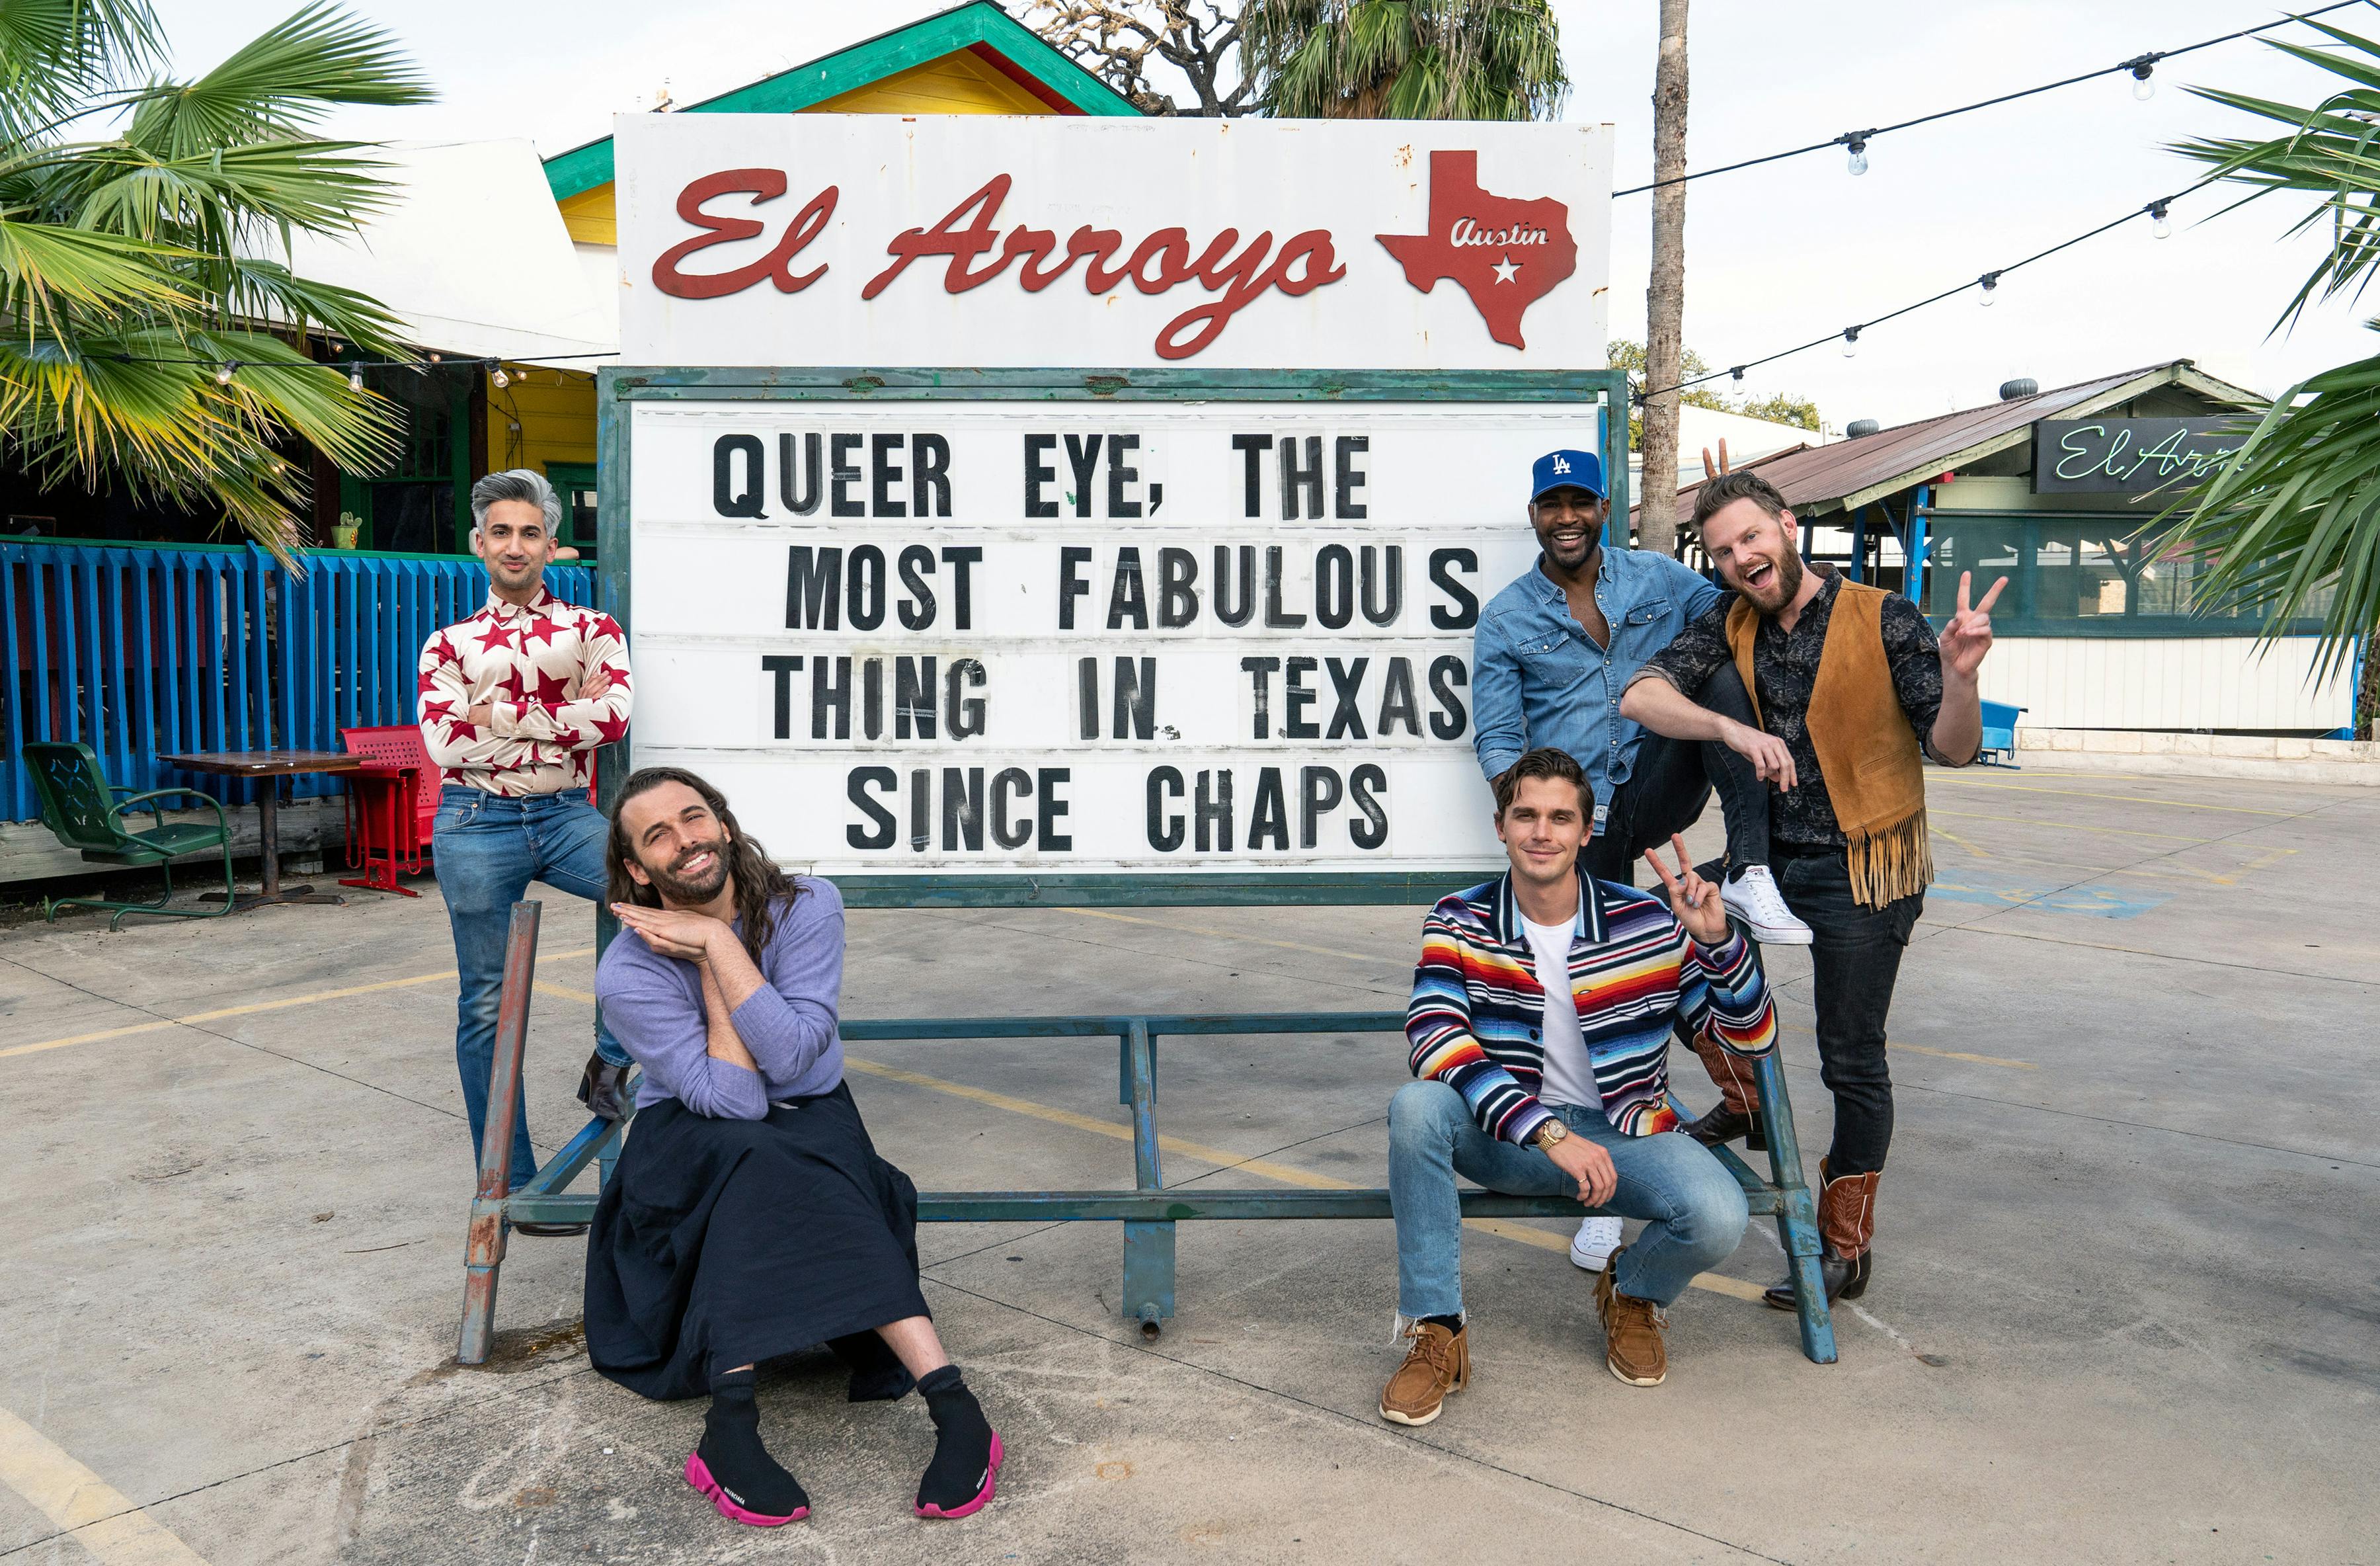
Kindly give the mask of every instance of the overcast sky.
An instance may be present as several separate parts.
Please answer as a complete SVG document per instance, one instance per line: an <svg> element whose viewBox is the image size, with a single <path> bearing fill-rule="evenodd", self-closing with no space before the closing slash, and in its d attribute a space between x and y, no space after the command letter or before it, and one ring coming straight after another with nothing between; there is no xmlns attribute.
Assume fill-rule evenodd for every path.
<svg viewBox="0 0 2380 1566"><path fill-rule="evenodd" d="M2251 40L2203 51L2160 67L2152 101L2135 102L2129 77L2107 79L1877 140L1866 176L1850 177L1840 149L1690 185L1685 341L1717 366L1743 361L1869 318L2066 239L2190 182L2193 170L2161 148L2190 135L2252 133L2257 122L2191 96L2189 84L2217 85L2295 104L2318 101L2337 80ZM2280 310L2322 251L2318 239L2281 240L2296 208L2273 198L2197 226L2225 202L2206 194L2175 209L2174 237L2155 241L2145 219L2006 279L1988 312L1969 294L1864 335L1855 361L1828 347L1750 374L1743 390L1812 395L1832 425L1868 416L1896 422L1988 401L2005 378L2030 374L2046 387L2184 356L2212 373L2270 394L2313 372L2375 350L2356 310L2334 306L2269 336ZM2282 13L2244 0L1986 0L1913 6L1903 0L1696 0L1692 15L1690 167L1714 165L1973 100L2261 22ZM721 92L939 8L940 0L368 0L351 7L383 23L413 52L442 94L434 107L357 112L333 127L343 135L412 140L528 136L546 156L606 133L613 112L649 108L664 83L681 104ZM1572 91L1564 117L1616 125L1620 186L1649 178L1653 0L1555 0ZM292 9L291 0L162 0L179 72L200 70ZM1642 335L1650 198L1619 199L1610 266L1614 335ZM2380 12L2338 13L2366 33L2380 33Z"/></svg>

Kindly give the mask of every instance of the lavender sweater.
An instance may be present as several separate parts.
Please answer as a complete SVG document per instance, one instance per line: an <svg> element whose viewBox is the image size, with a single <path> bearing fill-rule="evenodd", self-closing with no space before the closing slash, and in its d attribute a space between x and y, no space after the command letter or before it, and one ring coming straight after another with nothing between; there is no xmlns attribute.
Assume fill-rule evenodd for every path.
<svg viewBox="0 0 2380 1566"><path fill-rule="evenodd" d="M633 930L622 929L601 960L595 984L603 1019L642 1069L638 1108L673 1098L706 1118L762 1119L772 1101L832 1092L844 1077L838 1016L844 943L843 901L833 882L797 876L800 896L778 905L774 930L759 964L767 982L732 1013L735 1029L760 1070L755 1071L710 1057L699 970L692 962L660 956Z"/></svg>

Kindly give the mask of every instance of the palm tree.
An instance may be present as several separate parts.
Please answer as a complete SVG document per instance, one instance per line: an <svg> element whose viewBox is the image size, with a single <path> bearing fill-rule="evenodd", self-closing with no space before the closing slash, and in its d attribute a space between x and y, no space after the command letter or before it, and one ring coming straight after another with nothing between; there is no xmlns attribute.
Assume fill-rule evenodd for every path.
<svg viewBox="0 0 2380 1566"><path fill-rule="evenodd" d="M285 263L290 234L352 232L388 200L365 145L310 134L333 104L418 104L431 94L385 34L323 4L309 5L193 81L159 75L164 43L148 0L0 0L0 459L53 483L115 484L140 497L217 507L249 536L287 561L309 486L303 466L287 456L301 440L348 471L372 471L394 454L398 425L391 406L306 352L310 336L348 344L368 358L403 354L396 320L369 297L296 275Z"/></svg>
<svg viewBox="0 0 2380 1566"><path fill-rule="evenodd" d="M1557 21L1547 0L1247 0L1239 16L1244 67L1270 115L1286 117L1528 120L1553 117L1569 88L1560 57Z"/></svg>
<svg viewBox="0 0 2380 1566"><path fill-rule="evenodd" d="M2265 609L2268 641L2301 615L2321 614L2320 667L2327 674L2351 655L2358 637L2366 641L2364 679L2356 703L2357 732L2368 736L2380 677L2371 634L2380 624L2380 355L2315 374L2279 396L2237 453L2168 515L2181 518L2165 539L2169 547L2209 554L2216 563L2202 582L2202 600ZM2289 190L2318 197L2290 231L2329 224L2332 246L2281 314L2277 331L2316 300L2360 296L2380 262L2380 43L2314 21L2340 47L2324 50L2270 39L2267 43L2344 80L2345 86L2308 109L2215 90L2193 89L2203 97L2290 128L2273 140L2199 139L2170 149L2211 167L2213 177L2252 188L2244 201Z"/></svg>

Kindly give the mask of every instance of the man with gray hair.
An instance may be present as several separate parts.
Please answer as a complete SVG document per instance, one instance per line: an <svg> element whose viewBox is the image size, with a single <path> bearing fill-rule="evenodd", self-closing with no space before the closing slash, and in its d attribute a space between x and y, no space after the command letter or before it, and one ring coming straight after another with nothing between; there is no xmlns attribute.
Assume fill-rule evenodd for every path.
<svg viewBox="0 0 2380 1566"><path fill-rule="evenodd" d="M555 556L562 502L541 473L517 469L490 474L472 486L472 549L488 569L492 590L480 612L429 637L419 660L418 717L429 755L445 772L431 850L456 948L460 984L456 1053L475 1153L482 1136L509 911L533 879L595 901L604 896L606 822L589 799L596 746L622 740L630 718L631 687L624 631L608 615L557 600L543 585L543 571ZM589 1060L578 1095L597 1114L617 1119L620 1083L631 1058L603 1027L598 1015L595 1056ZM522 1100L516 1100L510 1177L516 1190L537 1170ZM576 1233L586 1225L516 1224L523 1233Z"/></svg>

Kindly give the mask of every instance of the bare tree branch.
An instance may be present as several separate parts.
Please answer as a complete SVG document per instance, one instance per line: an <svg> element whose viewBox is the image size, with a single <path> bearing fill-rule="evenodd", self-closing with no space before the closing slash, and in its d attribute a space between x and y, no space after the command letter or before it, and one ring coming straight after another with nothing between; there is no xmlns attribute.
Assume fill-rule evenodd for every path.
<svg viewBox="0 0 2380 1566"><path fill-rule="evenodd" d="M1250 112L1250 84L1233 58L1241 37L1236 4L1219 0L1034 0L1022 18L1050 44L1093 73L1148 115L1232 117ZM1151 55L1183 72L1196 100L1184 106L1150 81Z"/></svg>

